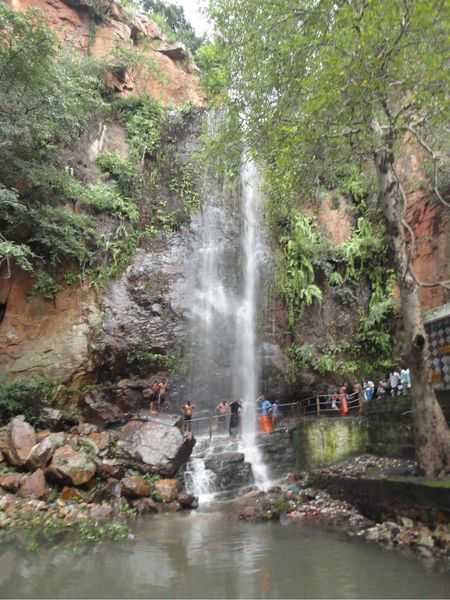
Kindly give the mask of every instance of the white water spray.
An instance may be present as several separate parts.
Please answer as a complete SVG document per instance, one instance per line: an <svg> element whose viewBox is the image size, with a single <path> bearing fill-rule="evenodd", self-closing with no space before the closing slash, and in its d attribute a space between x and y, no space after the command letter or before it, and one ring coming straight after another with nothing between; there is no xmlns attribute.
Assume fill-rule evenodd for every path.
<svg viewBox="0 0 450 600"><path fill-rule="evenodd" d="M255 163L247 157L243 164L241 173L242 187L242 203L241 207L243 219L242 246L243 258L243 294L237 312L236 352L238 360L236 365L243 403L241 451L245 453L246 461L251 462L256 484L260 486L266 485L269 479L267 469L264 465L260 451L256 444L257 440L258 418L256 400L258 393L259 369L256 356L256 341L258 292L260 280L259 274L264 255L264 246L261 234L261 212L262 197L260 187L260 177Z"/></svg>

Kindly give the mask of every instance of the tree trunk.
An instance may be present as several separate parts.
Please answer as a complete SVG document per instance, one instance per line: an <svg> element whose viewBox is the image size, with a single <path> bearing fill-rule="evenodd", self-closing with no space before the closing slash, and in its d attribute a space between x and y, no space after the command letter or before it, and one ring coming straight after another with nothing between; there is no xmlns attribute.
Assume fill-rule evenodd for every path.
<svg viewBox="0 0 450 600"><path fill-rule="evenodd" d="M408 252L404 228L402 222L404 215L403 199L400 192L399 183L394 170L394 152L388 147L376 153L375 160L379 181L380 199L386 221L387 235L391 248L400 291L401 311L405 333L405 345L404 354L405 360L411 371L416 454L419 466L426 476L437 476L450 469L450 431L430 380L429 354L427 337L424 328L417 283L409 271Z"/></svg>

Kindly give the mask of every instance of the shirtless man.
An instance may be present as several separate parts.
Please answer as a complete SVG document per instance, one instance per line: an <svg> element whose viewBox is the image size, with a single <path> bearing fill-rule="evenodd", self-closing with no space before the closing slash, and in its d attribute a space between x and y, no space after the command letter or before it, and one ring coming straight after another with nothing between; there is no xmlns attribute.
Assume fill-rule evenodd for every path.
<svg viewBox="0 0 450 600"><path fill-rule="evenodd" d="M182 411L184 419L184 431L187 432L192 432L192 425L191 421L192 421L193 410L194 406L192 404L190 400L189 399L183 407L182 406Z"/></svg>
<svg viewBox="0 0 450 600"><path fill-rule="evenodd" d="M168 409L167 408L168 392L169 384L166 378L163 378L159 384L159 407L161 412L162 412Z"/></svg>

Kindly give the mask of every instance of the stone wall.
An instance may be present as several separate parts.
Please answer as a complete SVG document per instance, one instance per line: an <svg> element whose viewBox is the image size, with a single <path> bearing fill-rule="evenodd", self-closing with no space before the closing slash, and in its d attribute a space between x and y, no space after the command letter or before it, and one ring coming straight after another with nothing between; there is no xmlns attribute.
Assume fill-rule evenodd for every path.
<svg viewBox="0 0 450 600"><path fill-rule="evenodd" d="M297 468L301 470L308 470L334 463L353 455L365 453L368 443L368 428L367 419L358 417L344 418L340 417L334 418L322 418L308 417L301 420L292 432L293 442L296 452Z"/></svg>

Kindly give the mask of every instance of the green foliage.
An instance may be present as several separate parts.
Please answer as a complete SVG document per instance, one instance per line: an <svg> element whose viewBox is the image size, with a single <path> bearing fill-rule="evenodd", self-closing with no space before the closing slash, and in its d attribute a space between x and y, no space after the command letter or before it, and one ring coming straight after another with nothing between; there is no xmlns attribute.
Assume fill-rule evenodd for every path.
<svg viewBox="0 0 450 600"><path fill-rule="evenodd" d="M180 199L187 214L190 214L200 207L200 196L195 183L194 170L193 165L186 165L177 169L173 175L169 183L169 190L175 194Z"/></svg>
<svg viewBox="0 0 450 600"><path fill-rule="evenodd" d="M137 198L141 192L142 184L142 176L136 164L133 160L123 157L116 152L105 152L98 155L96 162L100 169L107 174L116 182L119 189L123 195Z"/></svg>
<svg viewBox="0 0 450 600"><path fill-rule="evenodd" d="M134 201L121 195L116 186L104 183L97 184L91 184L87 186L83 198L84 203L99 212L106 212L120 219L125 219L135 223L139 217L139 211Z"/></svg>
<svg viewBox="0 0 450 600"><path fill-rule="evenodd" d="M277 279L278 285L287 305L290 325L292 325L301 313L304 306L309 305L315 300L321 300L322 292L315 282L316 276L314 262L317 256L323 250L325 245L321 235L312 218L300 213L293 213L288 233L284 234L280 241L281 253L277 271Z"/></svg>
<svg viewBox="0 0 450 600"><path fill-rule="evenodd" d="M201 81L210 101L217 103L223 101L227 93L230 82L229 72L226 61L225 54L225 49L220 40L215 40L204 44L196 51L195 60L197 65L201 71Z"/></svg>
<svg viewBox="0 0 450 600"><path fill-rule="evenodd" d="M56 38L47 25L45 19L38 11L30 10L22 13L11 10L0 4L0 32L3 42L0 48L0 71L2 82L0 90L0 133L2 156L0 168L0 261L10 263L13 259L21 268L32 270L36 264L52 266L65 260L85 263L91 250L95 247L95 231L89 218L75 213L66 206L68 178L66 171L57 165L59 148L71 142L79 136L94 111L103 111L101 69L94 61L77 54L57 50Z"/></svg>
<svg viewBox="0 0 450 600"><path fill-rule="evenodd" d="M384 229L378 226L378 231L366 218L360 217L350 239L339 246L339 253L345 261L346 265L346 279L358 279L362 276L363 271L367 269L368 263L375 263L374 258L378 255L384 255L386 251L386 241L384 235Z"/></svg>
<svg viewBox="0 0 450 600"><path fill-rule="evenodd" d="M167 371L172 374L176 372L179 368L180 362L180 356L176 354L164 354L151 352L146 350L136 349L136 350L128 353L127 358L128 365L133 369L143 373L162 371Z"/></svg>
<svg viewBox="0 0 450 600"><path fill-rule="evenodd" d="M53 266L68 260L73 261L81 266L87 264L91 257L91 251L97 247L97 236L93 219L87 215L76 213L64 207L53 207L48 205L31 209L28 213L28 219L23 221L24 226L27 227L27 221L30 228L29 246L37 256L44 257L48 265Z"/></svg>
<svg viewBox="0 0 450 600"><path fill-rule="evenodd" d="M54 397L56 389L56 385L45 377L38 376L34 376L29 378L20 378L13 380L8 380L5 378L0 378L0 419L3 424L16 415L23 414L29 422L34 423L38 421L40 413L43 407L50 405Z"/></svg>
<svg viewBox="0 0 450 600"><path fill-rule="evenodd" d="M143 97L130 97L119 99L114 102L114 106L126 128L128 139L134 153L133 158L142 162L146 155L152 156L155 153L159 146L161 138L161 131L165 116L165 111L161 104L149 97L141 96Z"/></svg>
<svg viewBox="0 0 450 600"><path fill-rule="evenodd" d="M44 298L49 300L53 300L58 290L58 286L56 282L52 276L45 271L39 270L34 272L33 279L34 279L32 289L31 287L30 295Z"/></svg>
<svg viewBox="0 0 450 600"><path fill-rule="evenodd" d="M101 234L99 238L99 249L96 256L96 261L89 269L87 274L92 280L94 286L100 288L107 284L108 281L116 277L127 267L137 248L142 235L141 232L133 230L125 224L121 222L112 232Z"/></svg>
<svg viewBox="0 0 450 600"><path fill-rule="evenodd" d="M27 550L36 551L43 544L64 542L75 550L88 544L94 544L106 541L120 541L128 538L130 530L125 520L97 521L89 517L70 523L66 522L53 513L31 511L33 512L22 512L12 521L12 526L15 530L24 534Z"/></svg>
<svg viewBox="0 0 450 600"><path fill-rule="evenodd" d="M205 39L196 35L193 28L186 18L183 7L172 3L159 0L142 0L142 6L149 14L152 19L156 21L163 31L170 39L181 41L193 52L197 50Z"/></svg>

